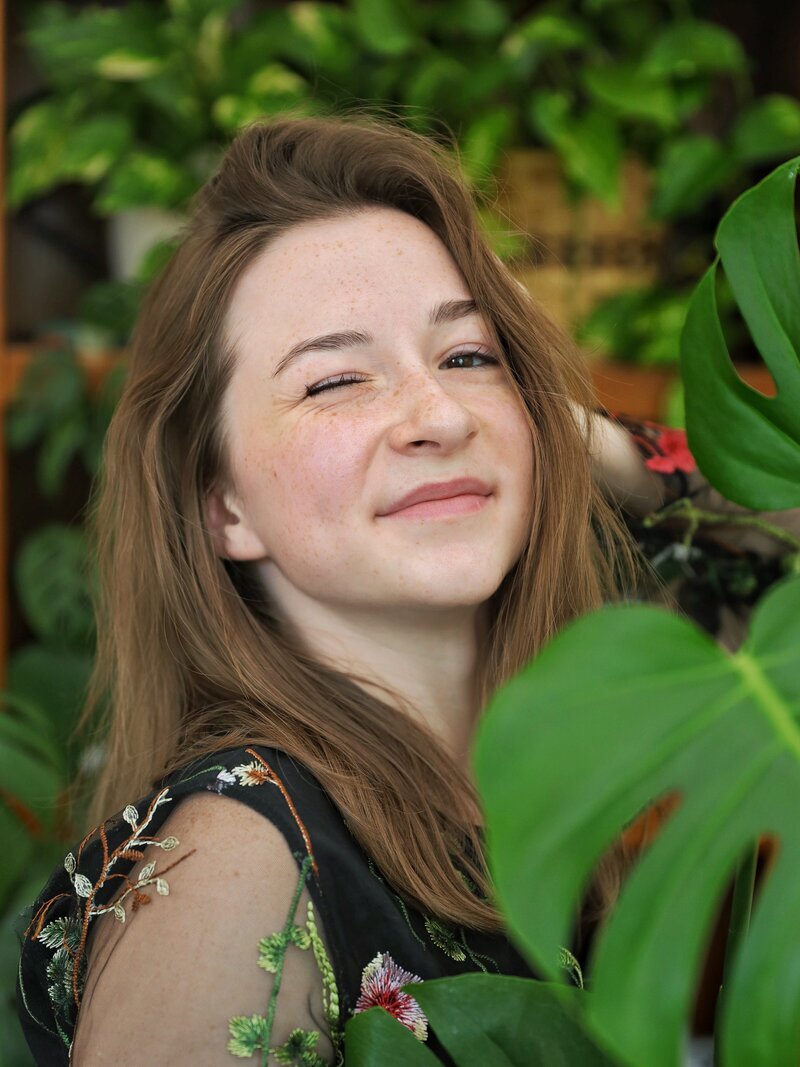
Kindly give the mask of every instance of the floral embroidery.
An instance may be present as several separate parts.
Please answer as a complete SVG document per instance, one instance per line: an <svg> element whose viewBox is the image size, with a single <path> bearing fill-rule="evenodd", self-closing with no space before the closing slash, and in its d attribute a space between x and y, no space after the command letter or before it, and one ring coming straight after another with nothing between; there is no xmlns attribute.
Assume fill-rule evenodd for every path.
<svg viewBox="0 0 800 1067"><path fill-rule="evenodd" d="M120 923L127 921L122 901L133 893L132 911L151 903L151 898L140 890L153 883L159 895L169 895L169 885L163 875L197 851L193 849L157 873L155 860L143 866L136 881L113 868L121 860L140 860L149 844L169 852L181 843L174 835L161 840L146 833L158 808L175 800L167 786L153 797L142 819L133 804L86 834L75 853L69 852L63 862L73 893L60 893L43 903L36 911L22 936L37 940L55 953L47 965L48 993L56 1030L71 1057L75 1026L87 975L86 946L91 919L110 912ZM258 965L276 974L267 1016L235 1017L228 1022L232 1037L228 1050L235 1056L250 1056L261 1047L264 1065L271 1052L280 1063L300 1067L327 1067L316 1048L320 1033L295 1028L283 1045L270 1048L269 1044L285 954L290 943L312 950L323 981L323 1009L330 1037L340 1064L343 1033L339 1020L339 996L333 969L318 931L312 903L309 899L305 926L298 926L293 921L303 884L311 870L318 882L318 869L311 848L310 836L281 779L257 751L247 748L254 761L231 768L207 766L174 784L180 784L217 770L216 779L205 788L221 794L231 785L249 786L274 785L280 791L307 846L285 930L260 942ZM93 837L102 845L102 867L95 882L79 869L84 851ZM99 905L96 899L101 888L121 878L127 889L112 903ZM73 901L77 914L59 917L44 925L53 905L65 899ZM109 849L107 832L125 821L133 831L113 850ZM31 1014L23 985L19 985L22 1001L35 1023L50 1032L54 1032Z"/></svg>
<svg viewBox="0 0 800 1067"><path fill-rule="evenodd" d="M466 958L466 954L456 937L451 926L439 920L425 916L424 925L435 945L456 961L462 961Z"/></svg>
<svg viewBox="0 0 800 1067"><path fill-rule="evenodd" d="M258 786L268 783L275 785L280 791L298 827L305 843L307 854L312 857L312 867L316 879L319 880L319 871L313 858L310 838L307 830L295 807L291 798L282 781L260 754L250 747L244 750L254 758L254 762L234 767L231 772L223 771L218 774L215 783L208 785L207 788L221 794L227 785L233 784L236 778L241 786Z"/></svg>
<svg viewBox="0 0 800 1067"><path fill-rule="evenodd" d="M110 912L123 924L126 917L121 901L133 893L132 911L150 903L150 898L140 890L153 882L159 895L169 895L169 885L162 875L197 851L192 850L156 875L154 861L143 867L136 882L113 869L120 859L142 859L144 854L142 848L150 844L169 852L180 843L174 835L161 840L145 835L158 807L172 800L166 787L153 798L142 820L134 805L127 805L121 817L134 831L113 851L109 852L105 823L91 831L79 845L76 856L71 852L64 858L64 868L73 887L77 914L52 920L45 926L46 918L55 902L71 896L65 893L58 894L40 906L23 934L39 941L47 948L55 950L47 966L48 992L58 1033L71 1053L72 1037L85 983L87 967L85 952L90 922L93 918ZM84 847L96 832L104 848L101 874L94 882L78 870ZM128 887L113 904L96 905L96 897L101 887L121 878Z"/></svg>
<svg viewBox="0 0 800 1067"><path fill-rule="evenodd" d="M500 968L495 959L489 955L475 951L468 945L464 928L460 927L457 936L452 925L440 919L425 915L423 919L425 928L433 944L456 962L462 962L468 957L473 964L486 974L488 970L482 961L486 960L493 966L496 972L500 974ZM394 897L410 931L417 941L427 950L427 945L414 928L405 903L401 897L390 888L376 868L372 860L368 857L368 867L373 876L388 888ZM477 888L463 872L458 872L471 890Z"/></svg>
<svg viewBox="0 0 800 1067"><path fill-rule="evenodd" d="M405 970L397 964L387 952L379 953L363 970L360 994L353 1014L378 1006L385 1009L412 1032L421 1041L426 1040L428 1031L428 1020L416 1000L409 994L402 990L402 986L411 982L422 982L421 978Z"/></svg>
<svg viewBox="0 0 800 1067"><path fill-rule="evenodd" d="M294 919L302 889L314 858L308 854L302 861L298 880L284 927L280 931L260 940L258 966L275 975L266 1016L235 1016L228 1021L232 1037L228 1044L228 1051L234 1056L248 1058L261 1049L263 1065L267 1063L269 1054L273 1054L279 1063L304 1067L327 1067L317 1050L320 1033L315 1030L294 1029L283 1045L272 1047L270 1043L286 953L291 944L303 950L312 949L323 983L323 1011L332 1044L338 1055L341 1051L343 1032L340 1025L339 997L333 969L317 929L313 904L309 899L305 926L298 925Z"/></svg>

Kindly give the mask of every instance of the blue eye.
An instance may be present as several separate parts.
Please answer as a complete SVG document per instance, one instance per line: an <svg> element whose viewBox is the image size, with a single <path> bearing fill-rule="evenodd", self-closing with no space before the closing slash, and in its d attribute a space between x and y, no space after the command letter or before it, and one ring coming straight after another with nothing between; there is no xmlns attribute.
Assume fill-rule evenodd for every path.
<svg viewBox="0 0 800 1067"><path fill-rule="evenodd" d="M313 396L326 391L366 380L366 378L346 373L337 376L306 387L305 397ZM491 364L497 364L498 360L487 354L477 351L469 351L456 353L448 358L445 362L450 363L455 360L472 359L477 358ZM469 369L456 367L456 369Z"/></svg>

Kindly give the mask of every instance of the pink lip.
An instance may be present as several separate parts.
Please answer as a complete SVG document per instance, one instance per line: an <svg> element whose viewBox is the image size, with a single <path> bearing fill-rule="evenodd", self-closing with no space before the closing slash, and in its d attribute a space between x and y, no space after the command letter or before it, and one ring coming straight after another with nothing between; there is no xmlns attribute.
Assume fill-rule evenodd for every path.
<svg viewBox="0 0 800 1067"><path fill-rule="evenodd" d="M379 515L386 516L421 503L431 501L444 500L449 498L473 496L488 497L493 490L485 483L475 478L461 478L449 482L424 484L395 501L388 509Z"/></svg>

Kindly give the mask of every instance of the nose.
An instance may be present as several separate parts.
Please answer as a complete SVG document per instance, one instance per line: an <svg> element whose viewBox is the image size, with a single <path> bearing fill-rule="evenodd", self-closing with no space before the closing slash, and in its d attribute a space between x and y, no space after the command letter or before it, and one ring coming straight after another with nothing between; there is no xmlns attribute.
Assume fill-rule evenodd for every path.
<svg viewBox="0 0 800 1067"><path fill-rule="evenodd" d="M429 371L418 369L402 378L392 402L394 419L390 434L390 443L396 451L418 450L423 447L448 451L458 447L478 432L478 420L471 408L449 390L441 379Z"/></svg>

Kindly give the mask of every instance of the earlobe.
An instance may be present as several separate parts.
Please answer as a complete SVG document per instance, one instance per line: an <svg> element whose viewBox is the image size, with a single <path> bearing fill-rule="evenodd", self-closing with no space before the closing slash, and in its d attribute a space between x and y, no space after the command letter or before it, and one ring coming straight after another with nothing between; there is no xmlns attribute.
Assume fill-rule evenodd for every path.
<svg viewBox="0 0 800 1067"><path fill-rule="evenodd" d="M207 525L213 541L215 554L220 558L243 561L265 559L268 554L259 536L252 530L243 514L232 500L219 489L212 489L207 493L204 504Z"/></svg>

